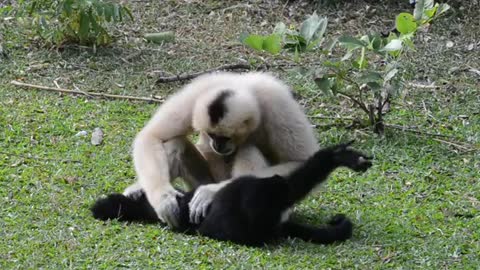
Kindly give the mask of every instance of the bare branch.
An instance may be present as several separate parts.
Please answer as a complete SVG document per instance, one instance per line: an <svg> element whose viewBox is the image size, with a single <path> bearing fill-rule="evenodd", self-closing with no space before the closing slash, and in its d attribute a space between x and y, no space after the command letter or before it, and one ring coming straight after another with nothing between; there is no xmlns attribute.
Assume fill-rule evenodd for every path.
<svg viewBox="0 0 480 270"><path fill-rule="evenodd" d="M24 83L20 82L13 80L15 81L11 81L11 84L22 87L37 89L58 92L72 94L76 94L83 95L88 97L92 97L92 96L96 97L114 99L138 100L145 101L160 103L164 101L162 99L145 97L141 97L129 96L109 94L103 93L89 92L78 90L72 90L60 88L44 86Z"/></svg>
<svg viewBox="0 0 480 270"><path fill-rule="evenodd" d="M437 133L428 132L424 131L414 128L406 126L397 125L393 124L385 124L385 127L391 128L403 131L426 135L438 137L452 138L456 138L455 137L443 134Z"/></svg>
<svg viewBox="0 0 480 270"><path fill-rule="evenodd" d="M369 114L369 111L367 107L360 101L351 95L343 92L341 91L336 90L337 93L344 96L348 98L358 105L365 113Z"/></svg>

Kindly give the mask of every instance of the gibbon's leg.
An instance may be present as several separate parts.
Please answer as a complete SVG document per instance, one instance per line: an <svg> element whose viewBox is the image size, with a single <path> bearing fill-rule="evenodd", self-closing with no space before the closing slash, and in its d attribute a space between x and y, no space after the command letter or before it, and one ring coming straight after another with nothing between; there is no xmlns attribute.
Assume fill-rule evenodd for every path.
<svg viewBox="0 0 480 270"><path fill-rule="evenodd" d="M196 147L185 138L178 137L170 140L164 143L164 147L167 155L170 176L172 180L178 177L182 177L192 189L196 189L198 186L213 183L215 182L210 171L208 163ZM125 189L123 195L133 198L136 198L142 195L143 189L138 181Z"/></svg>
<svg viewBox="0 0 480 270"><path fill-rule="evenodd" d="M352 233L353 225L351 221L343 215L339 214L331 219L328 224L321 227L316 227L308 225L296 223L291 221L287 221L281 225L281 233L283 237L296 237L301 239L305 241L308 241L319 244L330 244L339 241L344 241L352 237Z"/></svg>
<svg viewBox="0 0 480 270"><path fill-rule="evenodd" d="M210 170L208 163L196 147L187 139L182 137L178 137L165 142L164 145L166 151L170 169L170 176L172 180L179 176L186 181L190 188L195 189L202 185L210 184L215 182Z"/></svg>
<svg viewBox="0 0 480 270"><path fill-rule="evenodd" d="M253 145L249 145L243 147L239 149L235 156L234 162L232 170L232 179L246 174L251 174L256 171L261 170L269 166L269 164L263 155L258 148Z"/></svg>

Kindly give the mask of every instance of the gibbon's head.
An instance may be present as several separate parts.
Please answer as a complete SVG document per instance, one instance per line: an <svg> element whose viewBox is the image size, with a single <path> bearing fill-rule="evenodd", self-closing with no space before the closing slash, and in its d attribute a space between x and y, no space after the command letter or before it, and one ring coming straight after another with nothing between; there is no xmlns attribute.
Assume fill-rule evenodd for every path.
<svg viewBox="0 0 480 270"><path fill-rule="evenodd" d="M198 131L208 134L210 141L210 145L213 151L220 155L228 156L236 151L238 146L245 142L248 137L258 126L260 122L260 109L255 96L246 89L229 89L225 88L209 92L197 100L194 106L193 113L193 128Z"/></svg>

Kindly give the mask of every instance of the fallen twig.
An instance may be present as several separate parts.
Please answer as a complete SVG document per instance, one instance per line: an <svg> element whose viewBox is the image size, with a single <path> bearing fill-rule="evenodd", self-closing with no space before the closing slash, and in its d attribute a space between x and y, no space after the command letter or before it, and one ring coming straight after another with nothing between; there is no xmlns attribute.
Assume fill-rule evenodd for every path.
<svg viewBox="0 0 480 270"><path fill-rule="evenodd" d="M94 96L95 97L115 99L137 100L153 102L161 103L164 100L153 97L152 98L148 97L141 97L129 96L109 94L92 92L88 92L79 90L72 90L45 86L30 84L20 82L13 80L11 84L22 87L51 91L64 93L84 95L85 96L90 97Z"/></svg>
<svg viewBox="0 0 480 270"><path fill-rule="evenodd" d="M314 115L310 115L309 118L320 119L329 119L345 121L351 121L356 119L352 117L344 117L328 116Z"/></svg>
<svg viewBox="0 0 480 270"><path fill-rule="evenodd" d="M453 146L460 150L464 152L469 152L477 150L477 149L471 146L466 146L461 144L457 142L454 142L440 139L436 138L433 138L433 140L443 143L448 145Z"/></svg>
<svg viewBox="0 0 480 270"><path fill-rule="evenodd" d="M410 86L415 88L430 89L437 89L441 87L437 86L436 86L434 82L430 83L432 84L426 85L415 83L409 83Z"/></svg>
<svg viewBox="0 0 480 270"><path fill-rule="evenodd" d="M410 127L392 124L384 124L385 126L386 127L404 131L409 132L431 136L440 137L450 138L454 138L456 137L448 135L437 133L428 132L420 130Z"/></svg>
<svg viewBox="0 0 480 270"><path fill-rule="evenodd" d="M225 65L221 66L211 69L194 73L181 75L177 75L165 77L159 77L156 82L157 84L160 83L165 83L179 81L190 80L204 74L217 71L221 71L242 70L251 70L253 66L246 64L228 64L230 65Z"/></svg>

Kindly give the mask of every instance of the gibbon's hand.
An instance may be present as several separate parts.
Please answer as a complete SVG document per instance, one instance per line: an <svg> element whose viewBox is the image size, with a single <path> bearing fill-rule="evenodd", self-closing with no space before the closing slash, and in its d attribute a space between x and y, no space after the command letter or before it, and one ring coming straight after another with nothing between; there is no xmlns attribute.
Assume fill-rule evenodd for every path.
<svg viewBox="0 0 480 270"><path fill-rule="evenodd" d="M354 142L352 141L346 143L334 146L334 153L336 158L339 163L357 172L364 172L372 166L372 161L373 157L368 156L356 150L350 148L350 145Z"/></svg>
<svg viewBox="0 0 480 270"><path fill-rule="evenodd" d="M193 197L189 203L190 216L189 217L191 223L199 224L204 217L206 216L208 209L210 205L213 200L215 194L224 186L220 183L215 183L213 184L203 185L197 188Z"/></svg>
<svg viewBox="0 0 480 270"><path fill-rule="evenodd" d="M154 207L158 217L162 222L166 223L169 227L174 228L178 227L179 223L180 210L177 201L176 196L182 196L184 195L173 188L171 188L165 192L160 195L159 204Z"/></svg>

